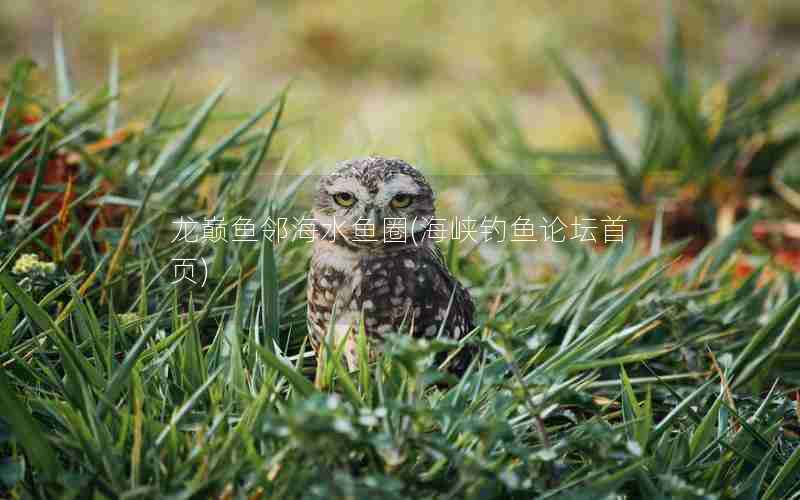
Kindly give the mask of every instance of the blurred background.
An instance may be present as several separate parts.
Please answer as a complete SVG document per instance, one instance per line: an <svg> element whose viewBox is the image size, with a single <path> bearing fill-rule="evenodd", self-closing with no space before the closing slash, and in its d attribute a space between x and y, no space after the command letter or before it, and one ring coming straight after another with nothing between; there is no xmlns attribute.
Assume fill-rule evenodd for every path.
<svg viewBox="0 0 800 500"><path fill-rule="evenodd" d="M16 56L30 56L46 70L40 77L52 78L53 28L60 23L76 81L88 92L106 79L112 46L118 47L123 81L122 113L131 120L150 114L171 77L178 85L177 101L194 104L228 76L232 86L221 108L232 113L247 111L272 97L281 86L294 79L287 110L288 123L295 131L280 138L297 146L290 165L295 168L376 151L460 173L476 170L463 144L463 131L474 125L474 109L512 109L527 140L539 147L583 146L597 143L591 124L544 54L545 47L556 47L564 53L616 127L632 127L628 90L655 89L659 79L654 64L663 59L666 36L664 7L658 2L639 0L597 0L590 7L582 0L491 1L487 0L368 2L341 0L266 1L246 0L182 0L133 2L126 0L16 0L0 2L0 65L9 66ZM767 61L775 71L793 68L800 58L800 3L795 0L680 0L673 5L683 23L689 63L703 68L703 77L729 76L738 65Z"/></svg>

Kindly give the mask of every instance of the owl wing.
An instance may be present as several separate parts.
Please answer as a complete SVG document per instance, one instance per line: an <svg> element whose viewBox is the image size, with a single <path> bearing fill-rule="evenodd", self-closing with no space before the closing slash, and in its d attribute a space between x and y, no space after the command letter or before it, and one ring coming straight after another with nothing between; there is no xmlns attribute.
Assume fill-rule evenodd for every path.
<svg viewBox="0 0 800 500"><path fill-rule="evenodd" d="M431 300L438 305L438 309L450 307L446 322L445 332L454 339L458 339L469 333L474 327L475 306L469 293L448 269L443 255L439 247L434 245L431 249L430 257L433 262L432 268L434 273L427 287L421 287L418 291L418 301Z"/></svg>
<svg viewBox="0 0 800 500"><path fill-rule="evenodd" d="M447 317L445 333L456 341L468 334L475 326L474 318L475 314L475 307L470 294L456 278L450 272L447 267L443 255L437 246L434 246L431 254L437 263L435 267L446 292L444 296L440 291L435 301L443 301L445 308L449 303L452 294L452 303ZM458 376L464 373L478 352L478 347L472 343L463 346L459 352L448 364L448 371ZM446 351L437 355L436 363L442 363L449 355Z"/></svg>

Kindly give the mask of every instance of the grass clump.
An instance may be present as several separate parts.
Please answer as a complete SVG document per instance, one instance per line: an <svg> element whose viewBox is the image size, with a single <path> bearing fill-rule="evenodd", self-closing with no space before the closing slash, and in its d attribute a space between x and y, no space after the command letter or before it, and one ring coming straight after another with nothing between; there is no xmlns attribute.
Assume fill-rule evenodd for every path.
<svg viewBox="0 0 800 500"><path fill-rule="evenodd" d="M658 218L665 234L672 239L694 238L689 253L693 255L714 238L727 235L736 222L759 208L768 213L770 222L759 223L754 234L773 254L789 249L795 261L798 239L794 232L783 229L780 221L793 219L800 210L800 184L796 183L800 134L795 112L800 101L800 77L781 79L763 60L741 68L728 78L721 78L704 68L692 68L680 19L669 10L662 62L650 68L637 80L631 108L639 126L635 134L627 134L623 127L613 124L578 74L561 52L551 48L547 55L594 129L597 144L583 150L565 149L546 150L530 144L515 112L480 114L480 126L464 131L464 142L482 169L491 174L515 175L519 180L513 188L504 187L525 200L521 193L534 192L543 212L570 211L600 215L614 209L650 228ZM651 74L657 79L655 92L641 92Z"/></svg>
<svg viewBox="0 0 800 500"><path fill-rule="evenodd" d="M275 183L256 193L253 180L281 126L284 91L219 140L199 140L225 88L186 112L172 112L168 94L145 127L122 134L113 106L115 81L92 97L75 97L64 66L58 72L61 103L53 108L25 88L25 65L9 81L2 124L2 143L13 143L0 159L3 242L0 251L0 491L13 498L209 498L609 498L787 498L799 491L800 447L797 400L800 315L800 282L795 275L762 268L743 278L732 264L757 215L742 221L686 267L674 268L682 242L644 256L630 241L601 253L576 252L568 269L536 289L510 287L520 254L511 252L495 263L457 259L479 306L478 326L466 342L481 345L481 354L460 380L446 380L433 361L437 352L455 347L444 341L424 342L395 334L382 343L383 356L351 374L334 363L327 390L314 386L306 344L304 292L307 245L295 243L173 242L175 220L247 217L256 223L299 212L294 200L300 181ZM205 287L172 284L173 258L203 258L209 265ZM27 283L11 270L19 257L33 252L56 269ZM36 120L12 120L15 112L35 103L41 114ZM67 175L44 181L41 164Z"/></svg>

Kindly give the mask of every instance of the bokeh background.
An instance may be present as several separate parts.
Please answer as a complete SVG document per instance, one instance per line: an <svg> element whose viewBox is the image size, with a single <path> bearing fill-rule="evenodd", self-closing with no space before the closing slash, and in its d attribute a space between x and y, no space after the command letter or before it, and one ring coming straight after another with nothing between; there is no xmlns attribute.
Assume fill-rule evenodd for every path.
<svg viewBox="0 0 800 500"><path fill-rule="evenodd" d="M557 47L567 56L617 128L633 126L626 90L658 85L654 64L661 59L665 42L664 9L660 2L637 0L534 0L526 2L478 0L367 2L344 0L257 1L253 0L175 0L163 1L95 0L13 0L0 4L0 72L20 55L30 56L45 69L39 78L52 78L53 29L60 24L76 81L86 90L96 89L108 71L111 47L118 47L123 77L122 112L129 121L148 116L172 77L178 86L177 101L195 103L227 77L232 86L221 108L234 116L270 99L281 86L294 79L287 110L287 125L295 130L281 137L284 147L295 146L289 167L296 169L371 152L399 156L450 172L473 172L475 167L464 149L461 132L474 125L475 109L512 109L529 143L542 147L579 146L597 143L589 121L543 54L545 47ZM737 67L757 61L769 63L776 76L796 66L800 56L800 5L796 0L681 0L673 3L685 27L688 57L707 77L724 77Z"/></svg>

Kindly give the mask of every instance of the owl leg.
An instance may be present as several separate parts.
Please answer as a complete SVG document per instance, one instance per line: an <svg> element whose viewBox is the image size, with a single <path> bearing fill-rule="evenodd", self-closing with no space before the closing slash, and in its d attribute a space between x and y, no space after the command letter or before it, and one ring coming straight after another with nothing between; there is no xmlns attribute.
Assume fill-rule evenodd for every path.
<svg viewBox="0 0 800 500"><path fill-rule="evenodd" d="M359 320L358 315L353 313L345 315L335 323L332 334L334 347L337 351L341 349L344 355L347 368L350 372L355 371L358 366L358 355L356 338L358 322Z"/></svg>
<svg viewBox="0 0 800 500"><path fill-rule="evenodd" d="M317 389L322 390L324 389L324 382L323 378L325 366L325 360L324 358L325 354L325 350L320 344L315 343L311 345L313 345L315 352L316 367L315 368L315 377L314 384Z"/></svg>
<svg viewBox="0 0 800 500"><path fill-rule="evenodd" d="M309 335L309 343L315 355L314 357L315 363L315 371L314 384L317 389L322 389L322 376L325 362L322 357L324 356L324 349L320 341L315 339L314 335ZM309 331L312 331L312 326L309 326Z"/></svg>
<svg viewBox="0 0 800 500"><path fill-rule="evenodd" d="M348 371L351 372L357 371L359 363L355 330L351 329L351 331L348 335L344 349L344 354Z"/></svg>
<svg viewBox="0 0 800 500"><path fill-rule="evenodd" d="M346 365L348 372L358 371L359 363L357 345L354 333L350 333L344 341L345 345L342 348ZM324 379L325 368L328 362L327 357L327 351L323 348L318 348L316 352L315 387L320 390L325 389L327 385Z"/></svg>
<svg viewBox="0 0 800 500"><path fill-rule="evenodd" d="M319 389L324 389L327 384L325 378L326 365L330 362L329 357L332 353L343 353L345 365L349 372L356 371L359 365L357 336L358 314L350 313L337 318L322 343L312 342L316 355L315 386Z"/></svg>

